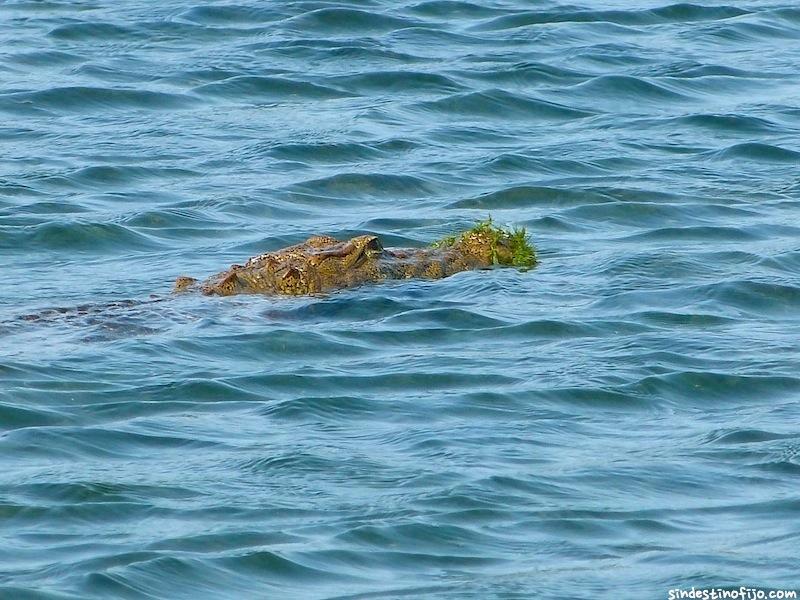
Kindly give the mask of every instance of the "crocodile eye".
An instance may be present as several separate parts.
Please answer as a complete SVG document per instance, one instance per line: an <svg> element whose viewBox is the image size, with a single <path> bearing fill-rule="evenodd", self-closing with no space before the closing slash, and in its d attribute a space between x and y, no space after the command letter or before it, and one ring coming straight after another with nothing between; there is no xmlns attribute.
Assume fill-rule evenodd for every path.
<svg viewBox="0 0 800 600"><path fill-rule="evenodd" d="M369 252L380 252L384 249L380 241L377 237L372 237L365 246L365 250Z"/></svg>
<svg viewBox="0 0 800 600"><path fill-rule="evenodd" d="M280 278L283 280L297 280L299 281L302 277L302 271L298 268L294 266L287 267L282 273Z"/></svg>
<svg viewBox="0 0 800 600"><path fill-rule="evenodd" d="M368 240L366 242L358 254L353 265L357 267L361 265L367 259L380 254L384 250L378 238L373 236Z"/></svg>
<svg viewBox="0 0 800 600"><path fill-rule="evenodd" d="M378 238L374 237L365 243L352 260L350 267L357 268L364 264L368 259L380 254L383 250Z"/></svg>

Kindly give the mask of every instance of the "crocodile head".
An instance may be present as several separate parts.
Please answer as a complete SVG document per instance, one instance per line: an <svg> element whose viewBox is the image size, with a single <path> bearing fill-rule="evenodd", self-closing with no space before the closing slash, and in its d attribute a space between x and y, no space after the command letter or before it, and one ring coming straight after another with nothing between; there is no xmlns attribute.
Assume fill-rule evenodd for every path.
<svg viewBox="0 0 800 600"><path fill-rule="evenodd" d="M309 258L309 267L316 272L323 290L350 285L368 280L372 280L377 272L376 267L377 261L383 254L384 250L378 238L373 235L362 235L313 252Z"/></svg>
<svg viewBox="0 0 800 600"><path fill-rule="evenodd" d="M433 279L445 277L461 271L499 265L527 268L534 266L536 261L533 247L526 241L525 229L510 231L494 226L490 219L479 223L472 229L457 236L449 236L427 248L385 249L375 235L361 235L344 242L328 236L312 236L303 243L253 257L243 265L233 265L227 270L211 277L198 286L204 294L225 296L242 293L255 293L289 295L304 295L330 291L388 279L404 279L414 277ZM178 279L175 286L176 292L195 288L195 280L183 277Z"/></svg>
<svg viewBox="0 0 800 600"><path fill-rule="evenodd" d="M268 293L286 295L306 295L359 284L377 279L377 260L383 252L383 248L376 236L362 235L343 242L328 236L314 236L302 243L277 251L260 255L250 259L245 265L234 265L227 271L217 274L204 283L201 289L205 294L228 295L245 292L254 293Z"/></svg>

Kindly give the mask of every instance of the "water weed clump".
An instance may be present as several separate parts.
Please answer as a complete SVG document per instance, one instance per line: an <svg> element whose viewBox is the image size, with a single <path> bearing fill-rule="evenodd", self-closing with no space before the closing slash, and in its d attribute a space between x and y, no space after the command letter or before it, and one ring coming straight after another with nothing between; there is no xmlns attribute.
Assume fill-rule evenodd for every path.
<svg viewBox="0 0 800 600"><path fill-rule="evenodd" d="M472 228L460 234L446 236L431 245L435 248L451 248L458 244L464 246L474 245L477 239L482 243L488 242L491 263L497 265L512 266L525 269L535 266L537 262L535 250L528 238L526 228L518 228L508 229L495 225L490 216L488 218L475 224Z"/></svg>

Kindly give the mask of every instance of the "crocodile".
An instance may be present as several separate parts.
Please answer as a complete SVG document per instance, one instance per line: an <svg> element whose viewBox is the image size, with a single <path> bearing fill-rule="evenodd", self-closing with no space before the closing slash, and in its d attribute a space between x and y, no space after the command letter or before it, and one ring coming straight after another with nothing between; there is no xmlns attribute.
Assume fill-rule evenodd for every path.
<svg viewBox="0 0 800 600"><path fill-rule="evenodd" d="M312 295L384 280L416 278L438 279L466 270L485 268L497 265L526 269L536 265L536 256L524 229L508 230L495 226L490 219L479 223L470 230L444 238L425 248L384 248L376 235L361 235L344 241L325 235L312 236L302 243L253 257L243 265L234 265L202 282L190 277L177 277L172 292L179 293L195 290L207 295L227 296L246 293L281 295ZM96 326L104 330L128 327L126 321L137 316L146 306L153 305L154 310L172 296L152 295L146 299L124 299L66 307L52 307L0 321L0 337L13 331L22 322L37 322L43 324L61 321L82 326Z"/></svg>
<svg viewBox="0 0 800 600"><path fill-rule="evenodd" d="M529 243L524 229L509 230L495 226L489 218L462 234L447 237L426 248L385 248L376 235L361 235L343 241L327 235L313 235L302 243L252 257L243 264L237 264L202 281L186 276L178 277L172 290L177 293L200 289L201 294L224 296L249 293L292 296L318 294L374 282L412 278L439 279L467 270L486 268L496 265L529 268L536 264L534 249Z"/></svg>

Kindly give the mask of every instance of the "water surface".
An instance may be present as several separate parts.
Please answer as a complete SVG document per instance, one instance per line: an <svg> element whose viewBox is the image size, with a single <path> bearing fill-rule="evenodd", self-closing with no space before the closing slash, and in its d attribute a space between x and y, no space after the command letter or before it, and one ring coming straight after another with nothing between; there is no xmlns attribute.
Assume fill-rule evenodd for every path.
<svg viewBox="0 0 800 600"><path fill-rule="evenodd" d="M423 1L175 2L28 1L0 5L0 357L0 597L13 599L442 598L664 598L673 587L798 587L800 439L800 182L800 10L785 1L706 2ZM490 215L499 223L527 227L540 253L538 269L465 272L441 281L403 281L308 298L163 298L178 274L205 276L252 255L303 240L311 233L380 235L386 245L421 246Z"/></svg>

